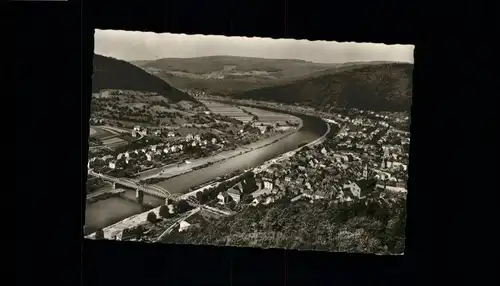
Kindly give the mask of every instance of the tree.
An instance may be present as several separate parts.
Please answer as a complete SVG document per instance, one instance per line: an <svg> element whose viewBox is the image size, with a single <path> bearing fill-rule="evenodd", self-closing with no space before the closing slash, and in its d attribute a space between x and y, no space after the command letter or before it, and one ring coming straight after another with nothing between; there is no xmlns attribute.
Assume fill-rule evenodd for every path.
<svg viewBox="0 0 500 286"><path fill-rule="evenodd" d="M197 200L201 203L199 204L203 204L205 201L205 195L204 197L203 192L197 192L196 195Z"/></svg>
<svg viewBox="0 0 500 286"><path fill-rule="evenodd" d="M159 215L164 218L168 218L170 215L169 209L166 205L162 205L159 210Z"/></svg>
<svg viewBox="0 0 500 286"><path fill-rule="evenodd" d="M243 190L242 190L244 194L248 194L253 192L257 190L258 188L257 184L255 180L256 179L252 177L250 178L245 179L245 183L243 185Z"/></svg>
<svg viewBox="0 0 500 286"><path fill-rule="evenodd" d="M147 221L151 223L156 223L157 219L157 218L156 214L152 211L148 213L147 216Z"/></svg>
<svg viewBox="0 0 500 286"><path fill-rule="evenodd" d="M191 207L189 203L185 200L181 200L177 202L176 207L176 212L179 213L183 213L191 209Z"/></svg>
<svg viewBox="0 0 500 286"><path fill-rule="evenodd" d="M100 239L104 239L104 233L103 229L97 229L95 233L95 238L96 240Z"/></svg>

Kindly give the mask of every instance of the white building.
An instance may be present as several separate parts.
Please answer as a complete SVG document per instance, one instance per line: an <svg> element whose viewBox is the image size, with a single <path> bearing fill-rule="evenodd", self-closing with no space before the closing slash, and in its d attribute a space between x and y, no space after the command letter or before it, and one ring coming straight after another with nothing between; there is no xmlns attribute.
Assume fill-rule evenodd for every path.
<svg viewBox="0 0 500 286"><path fill-rule="evenodd" d="M109 168L114 169L116 168L116 162L114 161L110 161L109 164Z"/></svg>
<svg viewBox="0 0 500 286"><path fill-rule="evenodd" d="M190 224L189 223L185 221L181 221L179 225L179 232L181 232L186 230L192 225Z"/></svg>
<svg viewBox="0 0 500 286"><path fill-rule="evenodd" d="M269 190L273 189L274 185L270 180L263 180L264 185L264 189L268 189Z"/></svg>
<svg viewBox="0 0 500 286"><path fill-rule="evenodd" d="M345 184L343 185L343 189L345 189L349 190L352 194L354 196L359 198L361 194L361 189L355 182L351 182L347 184Z"/></svg>

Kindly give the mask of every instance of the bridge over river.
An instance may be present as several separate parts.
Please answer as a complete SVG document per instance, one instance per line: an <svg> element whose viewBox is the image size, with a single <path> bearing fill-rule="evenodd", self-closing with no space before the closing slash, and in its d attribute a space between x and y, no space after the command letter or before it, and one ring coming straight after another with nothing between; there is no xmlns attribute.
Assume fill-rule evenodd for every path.
<svg viewBox="0 0 500 286"><path fill-rule="evenodd" d="M103 174L97 173L90 169L88 172L89 175L102 179L109 182L113 183L113 189L115 189L116 185L120 185L126 187L131 188L136 190L136 197L139 198L144 194L141 193L146 193L150 195L166 199L171 199L175 201L179 194L173 194L164 188L156 185L142 185L137 181L132 179L126 178L118 178Z"/></svg>

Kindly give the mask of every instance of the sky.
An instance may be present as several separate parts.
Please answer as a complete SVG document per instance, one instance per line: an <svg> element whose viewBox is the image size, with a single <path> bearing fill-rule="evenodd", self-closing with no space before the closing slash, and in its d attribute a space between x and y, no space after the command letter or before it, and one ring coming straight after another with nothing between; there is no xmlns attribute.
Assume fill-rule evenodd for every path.
<svg viewBox="0 0 500 286"><path fill-rule="evenodd" d="M387 45L375 43L364 43L284 39L237 37L231 37L212 35L195 35L143 32L112 30L95 30L95 53L128 61L141 60L153 60L163 58L184 58L222 55L279 59L297 59L320 63L338 63L360 61L392 61L413 63L413 45Z"/></svg>

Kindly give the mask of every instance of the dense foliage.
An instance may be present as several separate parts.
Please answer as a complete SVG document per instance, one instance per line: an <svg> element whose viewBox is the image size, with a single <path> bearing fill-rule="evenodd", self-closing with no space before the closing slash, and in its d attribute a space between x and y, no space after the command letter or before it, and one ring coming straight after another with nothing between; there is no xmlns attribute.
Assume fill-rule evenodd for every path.
<svg viewBox="0 0 500 286"><path fill-rule="evenodd" d="M92 78L92 88L93 92L98 92L103 89L117 89L155 92L160 94L173 101L179 101L183 100L190 101L195 101L192 97L174 88L164 81L125 61L99 55L94 55L94 72Z"/></svg>
<svg viewBox="0 0 500 286"><path fill-rule="evenodd" d="M169 207L168 209L167 205L162 205L159 210L159 215L164 218L166 218L170 217Z"/></svg>
<svg viewBox="0 0 500 286"><path fill-rule="evenodd" d="M291 204L287 202L279 202L271 206L250 208L236 215L204 223L200 228L176 234L166 239L170 242L196 244L204 244L274 248L285 248L332 251L382 253L400 253L404 251L405 224L406 218L406 201L402 199L395 203L390 204L374 201L367 205L363 202L358 202L351 205L322 201L318 201L312 204L308 202L298 202Z"/></svg>
<svg viewBox="0 0 500 286"><path fill-rule="evenodd" d="M361 66L334 73L321 75L317 77L304 79L288 84L257 89L238 94L236 98L241 98L261 100L271 100L291 104L300 103L326 111L335 108L355 108L380 111L409 111L411 103L412 87L412 77L413 65L405 63L393 63L389 64L378 64Z"/></svg>
<svg viewBox="0 0 500 286"><path fill-rule="evenodd" d="M152 211L147 214L147 218L146 218L148 222L153 223L157 222L157 218L156 214Z"/></svg>

